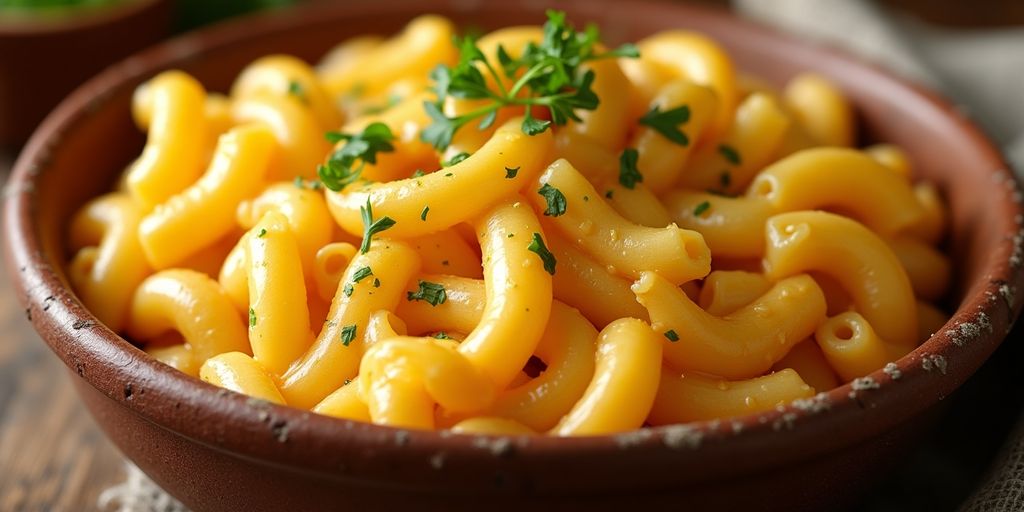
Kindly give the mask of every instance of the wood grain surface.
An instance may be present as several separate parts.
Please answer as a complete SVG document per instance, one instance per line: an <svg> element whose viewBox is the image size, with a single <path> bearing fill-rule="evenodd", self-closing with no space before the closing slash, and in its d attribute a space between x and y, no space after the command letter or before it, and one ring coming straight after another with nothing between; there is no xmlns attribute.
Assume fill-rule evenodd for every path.
<svg viewBox="0 0 1024 512"><path fill-rule="evenodd" d="M0 511L97 511L97 496L105 489L124 479L123 457L107 439L80 402L64 365L53 355L28 323L12 289L10 278L6 272L0 272ZM5 182L12 162L12 155L0 153L0 181Z"/></svg>

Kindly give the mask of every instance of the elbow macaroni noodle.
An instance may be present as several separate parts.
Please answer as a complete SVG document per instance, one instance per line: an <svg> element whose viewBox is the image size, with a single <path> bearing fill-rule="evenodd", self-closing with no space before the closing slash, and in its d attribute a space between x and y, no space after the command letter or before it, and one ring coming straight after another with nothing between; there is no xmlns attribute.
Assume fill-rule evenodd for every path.
<svg viewBox="0 0 1024 512"><path fill-rule="evenodd" d="M264 400L345 419L402 427L510 435L601 435L666 424L715 419L769 410L871 373L911 351L946 322L939 306L954 279L951 262L938 246L945 234L946 208L935 184L914 181L910 155L891 143L856 149L855 111L838 87L813 72L797 75L777 91L753 77L740 76L720 45L696 32L666 31L638 42L639 56L585 60L579 67L599 101L558 122L554 108L530 103L523 69L490 74L552 42L548 27L510 27L481 37L478 58L462 65L451 21L423 15L393 38L361 37L342 43L316 67L288 55L269 55L247 66L226 95L210 93L183 71L165 71L137 89L131 115L149 137L141 155L126 171L117 190L87 203L71 221L67 275L85 304L107 325L131 338L153 357L208 383ZM483 95L450 96L430 112L440 66L475 66L485 84L515 98L490 110ZM359 162L354 176L326 191L324 171L355 148L364 150L377 142L358 137L382 126L394 136ZM422 137L443 116L469 116L488 114L452 133L446 150ZM529 135L526 124L551 122L550 128Z"/></svg>

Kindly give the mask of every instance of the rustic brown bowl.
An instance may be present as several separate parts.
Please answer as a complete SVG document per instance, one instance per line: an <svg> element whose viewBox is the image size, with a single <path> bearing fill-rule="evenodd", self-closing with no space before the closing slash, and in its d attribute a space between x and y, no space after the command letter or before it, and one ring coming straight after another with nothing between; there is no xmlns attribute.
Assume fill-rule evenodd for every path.
<svg viewBox="0 0 1024 512"><path fill-rule="evenodd" d="M123 452L164 488L196 510L243 510L388 509L400 505L426 508L469 509L484 503L493 508L634 507L667 504L677 508L827 509L852 500L891 467L935 411L934 405L961 385L1000 344L1020 309L1019 291L1024 284L1021 195L1015 181L990 141L952 106L929 93L846 56L784 37L719 11L659 2L407 0L320 5L246 20L186 36L129 59L81 87L43 123L20 158L8 186L5 210L7 261L29 318L49 346L70 368L74 383L97 421ZM143 139L131 122L129 103L134 87L160 70L176 67L194 74L212 89L225 91L243 65L267 53L285 52L316 61L333 43L356 34L394 32L417 13L434 12L483 28L538 22L543 16L541 3L567 10L573 20L598 22L610 40L633 40L665 28L699 29L722 41L744 69L778 82L807 69L834 78L849 94L863 118L864 140L887 140L907 148L921 176L938 182L949 197L952 222L948 245L956 262L958 284L950 302L959 305L950 323L917 350L865 379L776 411L728 420L652 429L622 435L573 439L465 436L393 429L334 419L260 402L204 384L161 364L97 322L69 288L61 266L68 256L63 242L69 215L88 199L108 189L118 172L139 152Z"/></svg>
<svg viewBox="0 0 1024 512"><path fill-rule="evenodd" d="M16 146L25 141L48 112L69 93L106 66L159 41L171 33L171 2L167 0L131 0L110 6L75 10L44 17L0 16L0 146Z"/></svg>

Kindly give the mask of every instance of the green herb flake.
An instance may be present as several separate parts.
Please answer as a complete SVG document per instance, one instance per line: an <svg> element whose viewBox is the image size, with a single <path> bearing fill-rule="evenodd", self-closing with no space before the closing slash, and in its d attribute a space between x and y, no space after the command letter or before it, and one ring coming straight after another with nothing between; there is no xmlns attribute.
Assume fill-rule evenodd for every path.
<svg viewBox="0 0 1024 512"><path fill-rule="evenodd" d="M739 153L736 149L731 146L724 144L718 146L718 152L729 162L734 165L741 165L741 158Z"/></svg>
<svg viewBox="0 0 1024 512"><path fill-rule="evenodd" d="M374 278L373 285L374 288L379 288L381 285L379 278Z"/></svg>
<svg viewBox="0 0 1024 512"><path fill-rule="evenodd" d="M438 339L447 340L452 339L447 333L443 331L440 331L433 335L433 338Z"/></svg>
<svg viewBox="0 0 1024 512"><path fill-rule="evenodd" d="M373 272L371 268L367 266L365 266L356 270L353 274L353 282L357 283L364 279L373 275Z"/></svg>
<svg viewBox="0 0 1024 512"><path fill-rule="evenodd" d="M255 311L251 306L248 310L248 317L249 325L250 327L254 327L256 325L257 319Z"/></svg>
<svg viewBox="0 0 1024 512"><path fill-rule="evenodd" d="M345 283L343 287L343 292L347 297L351 297L351 296L354 292L354 288L352 284L353 283Z"/></svg>
<svg viewBox="0 0 1024 512"><path fill-rule="evenodd" d="M420 214L421 221L426 221L426 218L430 209L430 207L425 205Z"/></svg>
<svg viewBox="0 0 1024 512"><path fill-rule="evenodd" d="M407 301L424 301L434 306L447 302L447 294L443 285L422 280L418 280L418 289L414 292L407 292Z"/></svg>
<svg viewBox="0 0 1024 512"><path fill-rule="evenodd" d="M567 200L563 193L558 189L546 183L536 192L546 199L547 206L543 213L546 216L558 217L564 214L567 207Z"/></svg>
<svg viewBox="0 0 1024 512"><path fill-rule="evenodd" d="M638 151L633 148L626 148L620 156L620 164L619 183L628 189L633 189L636 184L643 181L643 176L637 167L638 155Z"/></svg>
<svg viewBox="0 0 1024 512"><path fill-rule="evenodd" d="M720 175L720 183L723 189L728 188L731 184L731 173L728 171L723 171Z"/></svg>
<svg viewBox="0 0 1024 512"><path fill-rule="evenodd" d="M528 246L528 250L537 254L543 262L543 267L549 274L554 275L556 271L556 267L557 261L555 257L548 249L543 239L539 233L534 232L532 238L531 242Z"/></svg>
<svg viewBox="0 0 1024 512"><path fill-rule="evenodd" d="M289 82L288 89L288 94L294 96L302 102L306 102L307 100L304 87L297 81L293 80Z"/></svg>
<svg viewBox="0 0 1024 512"><path fill-rule="evenodd" d="M339 132L328 132L324 135L328 141L334 144L345 142L343 146L332 153L326 164L318 166L317 171L320 181L329 189L333 191L340 191L346 186L356 181L359 177L365 164L375 164L377 160L377 154L383 152L390 152L394 150L392 143L396 138L386 124L379 122L375 122L370 124L360 132L356 134L350 134Z"/></svg>
<svg viewBox="0 0 1024 512"><path fill-rule="evenodd" d="M509 167L505 167L506 174L505 177L507 179L514 179L517 175L520 169L520 167L511 168Z"/></svg>
<svg viewBox="0 0 1024 512"><path fill-rule="evenodd" d="M373 217L372 206L368 196L365 205L360 207L361 216L364 226L364 233L362 243L359 251L364 254L369 251L373 236L390 228L397 224L394 220L387 216L374 220Z"/></svg>
<svg viewBox="0 0 1024 512"><path fill-rule="evenodd" d="M355 339L357 331L357 325L351 324L343 327L341 331L341 337L342 345L348 347L353 340Z"/></svg>
<svg viewBox="0 0 1024 512"><path fill-rule="evenodd" d="M653 128L666 138L675 143L682 146L689 146L689 139L686 134L679 129L680 126L688 122L691 114L688 106L684 105L665 111L661 111L659 106L655 105L654 107L639 119L639 123Z"/></svg>
<svg viewBox="0 0 1024 512"><path fill-rule="evenodd" d="M257 238L262 238L266 236L267 232L268 231L264 228L261 228L257 235Z"/></svg>
<svg viewBox="0 0 1024 512"><path fill-rule="evenodd" d="M461 152L454 155L449 159L441 163L442 167L450 167L459 163L465 160L470 157L470 154L466 152Z"/></svg>
<svg viewBox="0 0 1024 512"><path fill-rule="evenodd" d="M694 208L693 213L694 217L698 217L710 209L711 205L709 201L703 201Z"/></svg>
<svg viewBox="0 0 1024 512"><path fill-rule="evenodd" d="M675 331L670 329L664 333L665 338L672 342L676 342L680 339L678 335Z"/></svg>

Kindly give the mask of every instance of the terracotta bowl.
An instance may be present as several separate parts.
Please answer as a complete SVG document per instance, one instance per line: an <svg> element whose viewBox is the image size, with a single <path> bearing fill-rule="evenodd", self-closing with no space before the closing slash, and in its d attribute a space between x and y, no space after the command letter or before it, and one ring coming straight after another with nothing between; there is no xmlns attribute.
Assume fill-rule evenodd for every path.
<svg viewBox="0 0 1024 512"><path fill-rule="evenodd" d="M24 142L44 117L60 100L104 67L164 38L170 33L172 15L169 0L131 0L104 7L90 8L37 17L5 15L0 8L0 146L14 146Z"/></svg>
<svg viewBox="0 0 1024 512"><path fill-rule="evenodd" d="M633 507L664 504L691 508L821 509L852 501L895 464L933 414L937 402L958 388L1000 344L1021 307L1023 237L1020 189L990 141L955 108L931 94L841 54L803 43L736 19L726 12L658 2L409 0L321 5L241 21L180 38L130 58L81 87L46 120L25 149L8 184L5 225L7 259L28 317L49 346L68 366L74 383L94 417L120 449L159 484L195 510L311 510L327 508L382 509L397 506L467 509L482 503L495 508ZM98 322L70 290L61 265L69 257L63 243L70 214L88 199L108 190L118 172L139 152L144 139L130 121L129 106L133 88L159 71L174 67L194 74L213 90L224 91L244 65L267 53L286 52L314 61L336 42L361 33L392 33L420 12L437 12L464 24L488 29L543 20L543 4L567 10L575 22L596 21L612 41L633 40L662 29L689 28L709 33L728 48L742 68L779 83L804 69L825 73L844 88L860 110L864 141L887 140L906 147L922 177L938 182L948 196L952 222L948 244L956 263L957 285L948 302L957 313L942 330L908 356L862 380L772 412L727 420L645 430L622 435L573 439L467 436L399 430L323 417L292 408L273 406L207 385L160 364Z"/></svg>

